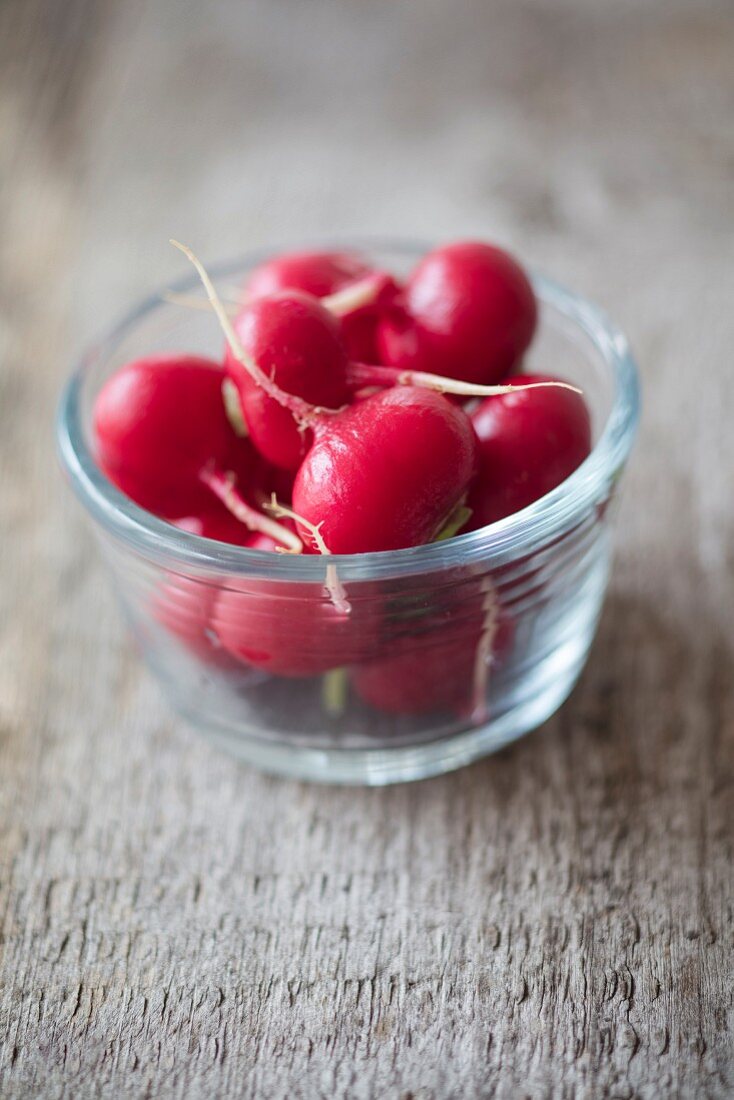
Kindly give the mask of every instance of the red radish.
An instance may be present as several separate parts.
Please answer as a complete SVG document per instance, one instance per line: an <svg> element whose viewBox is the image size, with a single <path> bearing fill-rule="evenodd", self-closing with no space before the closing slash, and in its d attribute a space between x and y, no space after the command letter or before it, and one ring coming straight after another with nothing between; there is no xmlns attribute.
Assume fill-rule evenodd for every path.
<svg viewBox="0 0 734 1100"><path fill-rule="evenodd" d="M295 479L293 494L293 511L319 527L325 544L333 554L400 549L432 541L466 493L476 471L477 445L471 425L464 411L432 391L408 387L399 387L373 395L339 415L315 425L315 440ZM313 549L313 540L308 532L302 532L306 548Z"/></svg>
<svg viewBox="0 0 734 1100"><path fill-rule="evenodd" d="M518 363L532 340L537 321L537 304L530 281L521 267L507 252L487 244L469 241L441 247L427 254L410 275L404 290L401 308L393 308L382 317L378 326L378 344L382 362L403 369L417 370L483 384L498 383Z"/></svg>
<svg viewBox="0 0 734 1100"><path fill-rule="evenodd" d="M477 721L484 720L487 681L492 669L502 662L508 651L513 633L510 621L505 612L498 612L498 619L487 617L480 592L470 609L461 604L448 605L443 613L430 616L433 625L406 636L394 636L379 657L353 669L352 682L359 696L372 707L390 714L416 715L436 711L472 713Z"/></svg>
<svg viewBox="0 0 734 1100"><path fill-rule="evenodd" d="M353 253L334 251L296 251L277 255L261 264L251 272L245 284L245 291L252 298L258 298L284 290L299 290L319 298L330 298L350 289L360 290L358 284L363 285L365 293L351 303L347 294L341 302L334 301L334 307L341 319L341 331L350 356L358 360L373 361L377 355L375 338L377 323L383 305L395 297L399 288L392 278L370 267L360 256Z"/></svg>
<svg viewBox="0 0 734 1100"><path fill-rule="evenodd" d="M291 677L313 676L367 659L376 652L379 641L379 608L372 599L353 602L349 613L340 610L315 586L309 584L252 580L221 592L217 600L212 619L212 627L223 648L238 660L276 675Z"/></svg>
<svg viewBox="0 0 734 1100"><path fill-rule="evenodd" d="M126 364L109 379L97 397L94 408L94 429L98 456L102 469L118 487L143 507L159 514L172 514L181 508L205 506L212 496L200 480L200 471L217 451L223 452L229 441L230 431L223 413L221 396L222 370L210 360L192 356L174 355L149 357Z"/></svg>
<svg viewBox="0 0 734 1100"><path fill-rule="evenodd" d="M168 516L206 510L215 494L246 526L269 534L294 550L301 548L292 533L251 507L239 493L227 471L253 452L248 442L236 439L226 417L222 396L223 370L219 365L201 357L180 355L157 355L133 361L116 372L100 391L94 406L94 429L99 463L109 478L139 505L159 515Z"/></svg>
<svg viewBox="0 0 734 1100"><path fill-rule="evenodd" d="M472 511L470 527L476 529L503 518L526 507L559 485L585 460L591 450L591 426L588 408L579 393L557 387L525 388L524 383L559 381L545 375L528 375L510 380L512 392L487 398L471 416L480 442L480 471L467 501Z"/></svg>
<svg viewBox="0 0 734 1100"><path fill-rule="evenodd" d="M482 625L479 621L465 629L450 628L421 635L397 639L389 648L386 655L355 668L351 679L360 698L376 709L391 714L415 715L438 711L455 711L469 708L472 699L475 658Z"/></svg>
<svg viewBox="0 0 734 1100"><path fill-rule="evenodd" d="M424 372L358 362L352 362L348 365L346 378L354 399L360 399L377 389L399 385L426 388L442 394L467 398L496 396L507 392L516 381L509 379L499 385L483 385ZM580 389L568 383L554 380L547 382L522 382L528 388L560 388L580 393Z"/></svg>
<svg viewBox="0 0 734 1100"><path fill-rule="evenodd" d="M209 584L189 577L170 574L167 582L157 590L151 604L151 612L155 619L185 648L203 663L217 667L225 667L232 664L232 658L222 647L211 628L211 619L217 593L216 589Z"/></svg>
<svg viewBox="0 0 734 1100"><path fill-rule="evenodd" d="M280 389L301 398L312 406L336 409L347 403L348 397L346 374L348 358L335 319L312 297L297 291L285 291L263 297L245 306L234 321L234 330L245 352ZM238 389L243 413L251 439L262 455L275 465L287 470L297 470L311 442L311 434L298 426L292 414L271 396L246 372L228 347L225 362L228 374Z"/></svg>
<svg viewBox="0 0 734 1100"><path fill-rule="evenodd" d="M218 587L190 577L169 573L169 580L158 589L151 605L151 614L182 645L205 664L220 668L232 667L234 663L233 657L222 645L212 628L212 616L219 592ZM206 538L263 551L276 552L280 546L270 536L249 530L235 519L223 508L217 508L216 501L214 507L206 512L172 521L182 529Z"/></svg>
<svg viewBox="0 0 734 1100"><path fill-rule="evenodd" d="M269 295L277 291L294 289L303 291L318 298L330 296L370 274L372 269L362 258L352 252L301 250L278 254L257 266L249 275L244 285L246 293L253 298Z"/></svg>

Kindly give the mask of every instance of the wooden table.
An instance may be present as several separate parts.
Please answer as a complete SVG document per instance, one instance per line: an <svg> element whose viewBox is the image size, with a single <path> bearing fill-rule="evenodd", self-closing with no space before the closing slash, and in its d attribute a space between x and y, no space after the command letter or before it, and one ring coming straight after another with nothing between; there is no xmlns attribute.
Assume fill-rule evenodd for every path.
<svg viewBox="0 0 734 1100"><path fill-rule="evenodd" d="M734 235L734 11L729 3L652 0L644 4L479 0L353 3L6 0L0 13L2 193L0 359L0 876L2 888L1 1094L8 1097L724 1097L732 1094L734 751ZM630 333L643 368L646 404L642 436L627 482L611 594L591 661L570 703L538 732L492 759L441 780L380 791L323 789L260 776L212 750L174 721L128 643L84 522L54 464L51 419L59 387L80 347L144 292L184 270L168 236L187 238L209 259L259 244L357 231L434 238L493 236L602 303Z"/></svg>

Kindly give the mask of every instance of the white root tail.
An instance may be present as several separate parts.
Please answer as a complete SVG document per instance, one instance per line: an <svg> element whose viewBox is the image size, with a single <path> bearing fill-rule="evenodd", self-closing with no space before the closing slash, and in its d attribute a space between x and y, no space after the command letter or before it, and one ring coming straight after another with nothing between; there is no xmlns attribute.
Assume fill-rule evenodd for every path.
<svg viewBox="0 0 734 1100"><path fill-rule="evenodd" d="M189 309L209 313L213 312L212 306L208 299L171 291L164 291L161 296L162 300L170 304L183 307ZM228 316L232 318L236 316L239 311L239 307L226 299L222 299L222 304Z"/></svg>
<svg viewBox="0 0 734 1100"><path fill-rule="evenodd" d="M315 408L303 400L282 390L275 383L246 352L235 332L225 308L203 264L189 247L171 238L170 243L187 257L198 273L212 307L218 319L223 332L234 356L253 380L258 385L279 404L290 411L297 420L311 426L318 418Z"/></svg>
<svg viewBox="0 0 734 1100"><path fill-rule="evenodd" d="M496 396L516 392L521 389L548 388L562 388L579 394L583 393L578 387L563 381L549 381L522 383L522 376L518 376L517 384L483 385L471 383L430 373L362 363L352 363L349 367L349 380L353 385L368 386L384 386L403 385L429 389L442 393L468 397L481 397Z"/></svg>
<svg viewBox="0 0 734 1100"><path fill-rule="evenodd" d="M385 284L385 276L372 274L332 294L319 299L321 305L336 317L342 317L374 302ZM211 300L173 291L167 291L162 294L163 300L175 305L202 311L212 311ZM220 300L223 304L228 316L233 317L252 299L246 294L236 294L233 288L229 288L223 293L219 293Z"/></svg>
<svg viewBox="0 0 734 1100"><path fill-rule="evenodd" d="M321 524L315 525L288 507L279 503L274 493L269 504L265 505L272 514L282 518L290 518L309 531L321 555L327 557L331 556L331 552L327 546L320 531ZM331 562L327 564L325 586L336 609L345 614L350 614L352 609L345 590L338 575L336 564Z"/></svg>
<svg viewBox="0 0 734 1100"><path fill-rule="evenodd" d="M332 294L320 299L320 304L336 317L342 317L373 303L385 286L387 280L385 275L381 273L371 273L363 278Z"/></svg>
<svg viewBox="0 0 734 1100"><path fill-rule="evenodd" d="M238 391L231 379L227 377L223 381L221 389L225 413L230 424L236 435L241 438L247 438L250 434L243 414Z"/></svg>
<svg viewBox="0 0 734 1100"><path fill-rule="evenodd" d="M267 535L284 547L286 552L299 555L304 548L298 536L288 528L249 505L236 489L236 476L230 472L223 473L212 468L206 468L202 473L201 478L203 482L217 497L234 517L249 529Z"/></svg>
<svg viewBox="0 0 734 1100"><path fill-rule="evenodd" d="M569 390L578 394L582 393L581 389L569 383L558 381L547 381L513 385L483 385L467 383L424 372L417 372L405 371L400 374L400 384L412 385L427 388L433 388L440 392L461 396L472 396L479 397L500 395L515 392L520 389L549 388L559 388Z"/></svg>

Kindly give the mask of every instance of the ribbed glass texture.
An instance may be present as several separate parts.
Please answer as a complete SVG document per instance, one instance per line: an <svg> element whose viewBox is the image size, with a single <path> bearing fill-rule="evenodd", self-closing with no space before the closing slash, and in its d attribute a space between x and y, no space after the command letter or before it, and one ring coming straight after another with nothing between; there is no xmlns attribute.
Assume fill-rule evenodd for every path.
<svg viewBox="0 0 734 1100"><path fill-rule="evenodd" d="M352 607L348 617L336 611L325 587L325 559L276 555L220 544L183 532L141 510L109 483L96 464L90 430L91 405L102 384L124 361L158 351L185 350L218 356L223 344L213 316L169 304L156 295L143 303L88 354L67 385L58 412L58 441L62 464L90 517L126 616L145 660L176 710L210 737L261 768L315 780L375 784L411 779L447 771L494 750L541 724L567 697L584 665L596 628L609 576L611 503L633 440L638 414L637 372L625 339L594 306L543 277L533 280L541 303L541 324L524 369L557 374L581 386L592 412L595 443L590 457L564 484L528 508L490 527L441 543L404 551L331 558ZM398 274L406 272L424 248L415 245L359 243L355 246ZM238 283L260 254L212 269L221 285ZM222 630L239 639L237 657L220 645ZM196 278L182 279L174 290L197 293Z"/></svg>

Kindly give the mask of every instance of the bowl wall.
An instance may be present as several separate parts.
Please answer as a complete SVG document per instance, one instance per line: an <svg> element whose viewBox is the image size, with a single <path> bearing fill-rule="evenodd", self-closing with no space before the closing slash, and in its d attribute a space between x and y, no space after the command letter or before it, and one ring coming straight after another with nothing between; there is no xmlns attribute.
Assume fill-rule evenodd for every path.
<svg viewBox="0 0 734 1100"><path fill-rule="evenodd" d="M581 386L592 413L595 441L591 457L558 489L524 511L482 531L416 550L332 558L353 608L349 616L337 614L325 588L325 562L319 558L296 559L226 546L185 533L145 513L116 491L95 464L90 429L91 408L99 388L119 365L140 355L173 349L219 356L223 344L213 317L150 299L88 355L66 390L59 416L59 451L77 494L89 512L123 609L143 656L177 711L215 740L262 768L320 781L380 783L417 778L454 768L507 743L543 722L569 694L583 666L596 629L609 574L611 503L634 435L638 402L636 372L624 339L594 307L540 277L534 282L542 305L539 330L523 369L559 375ZM398 273L407 271L421 249L395 245L360 249ZM220 285L238 283L259 255L215 270ZM195 290L195 279L185 279L178 289Z"/></svg>

